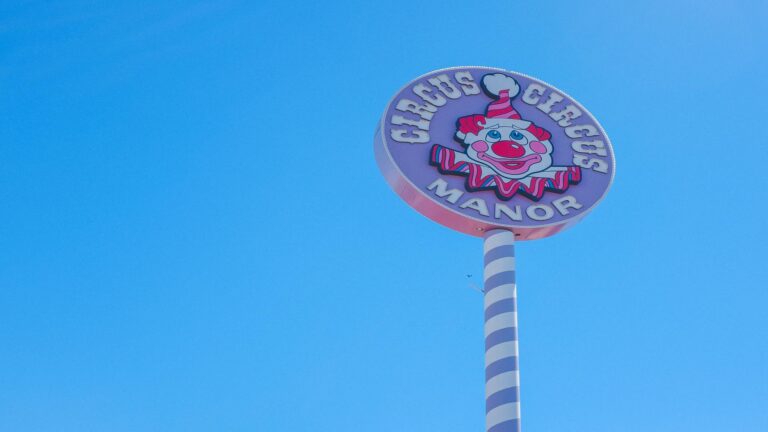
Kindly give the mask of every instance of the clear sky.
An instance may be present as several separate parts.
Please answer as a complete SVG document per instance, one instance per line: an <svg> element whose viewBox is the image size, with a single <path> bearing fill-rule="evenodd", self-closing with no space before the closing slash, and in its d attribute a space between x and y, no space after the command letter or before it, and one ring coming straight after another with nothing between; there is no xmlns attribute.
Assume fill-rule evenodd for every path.
<svg viewBox="0 0 768 432"><path fill-rule="evenodd" d="M394 1L2 2L0 14L0 430L17 432L150 431L297 431L370 432L483 431L484 421L482 296L468 287L467 273L480 285L482 241L442 228L413 211L390 190L374 163L372 135L389 98L410 79L439 67L485 64L527 73L561 88L589 108L613 138L618 173L608 198L578 226L555 237L518 246L523 429L528 431L645 432L713 431L756 432L768 431L768 234L766 189L768 92L768 7L763 0L545 1Z"/></svg>

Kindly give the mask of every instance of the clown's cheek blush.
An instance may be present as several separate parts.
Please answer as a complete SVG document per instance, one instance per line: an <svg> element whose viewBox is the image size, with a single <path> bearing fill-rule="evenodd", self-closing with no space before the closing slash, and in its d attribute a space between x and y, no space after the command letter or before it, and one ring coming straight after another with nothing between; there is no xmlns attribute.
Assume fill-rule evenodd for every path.
<svg viewBox="0 0 768 432"><path fill-rule="evenodd" d="M530 143L530 148L535 152L541 154L548 153L547 149L545 145L538 141L534 141Z"/></svg>
<svg viewBox="0 0 768 432"><path fill-rule="evenodd" d="M485 152L489 149L487 143L481 140L479 140L471 144L471 148L476 151L480 153L481 152Z"/></svg>

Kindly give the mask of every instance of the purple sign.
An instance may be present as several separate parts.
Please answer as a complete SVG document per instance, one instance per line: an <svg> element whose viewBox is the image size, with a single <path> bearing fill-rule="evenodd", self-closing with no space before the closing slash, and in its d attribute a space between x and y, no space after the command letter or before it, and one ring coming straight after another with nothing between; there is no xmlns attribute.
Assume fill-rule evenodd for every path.
<svg viewBox="0 0 768 432"><path fill-rule="evenodd" d="M488 67L458 67L431 72L409 83L390 101L373 139L377 161L388 182L403 199L422 214L450 228L476 236L495 228L512 230L521 240L542 238L552 235L578 222L606 195L615 173L613 150L608 137L595 118L581 105L563 92L537 79L517 73Z"/></svg>

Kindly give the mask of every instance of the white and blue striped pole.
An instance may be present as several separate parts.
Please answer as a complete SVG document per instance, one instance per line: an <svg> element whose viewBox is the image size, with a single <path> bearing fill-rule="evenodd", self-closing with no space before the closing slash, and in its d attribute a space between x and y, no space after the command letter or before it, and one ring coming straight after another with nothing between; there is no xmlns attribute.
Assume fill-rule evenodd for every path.
<svg viewBox="0 0 768 432"><path fill-rule="evenodd" d="M486 402L486 432L520 432L519 378L515 270L515 256L514 252L515 234L510 231L497 229L486 232L484 242L484 311Z"/></svg>

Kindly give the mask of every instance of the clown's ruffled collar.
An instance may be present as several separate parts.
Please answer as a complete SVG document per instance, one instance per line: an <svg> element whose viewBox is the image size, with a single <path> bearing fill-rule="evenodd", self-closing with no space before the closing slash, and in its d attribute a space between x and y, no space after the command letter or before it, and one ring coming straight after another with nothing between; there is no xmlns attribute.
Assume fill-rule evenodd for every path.
<svg viewBox="0 0 768 432"><path fill-rule="evenodd" d="M493 190L500 199L509 200L519 192L534 200L538 201L544 194L548 190L560 193L565 192L571 184L577 184L581 179L581 169L576 166L552 166L547 169L517 180L504 178L490 168L471 159L464 153L436 144L431 148L430 159L430 164L436 166L442 173L467 176L466 186L468 190Z"/></svg>

